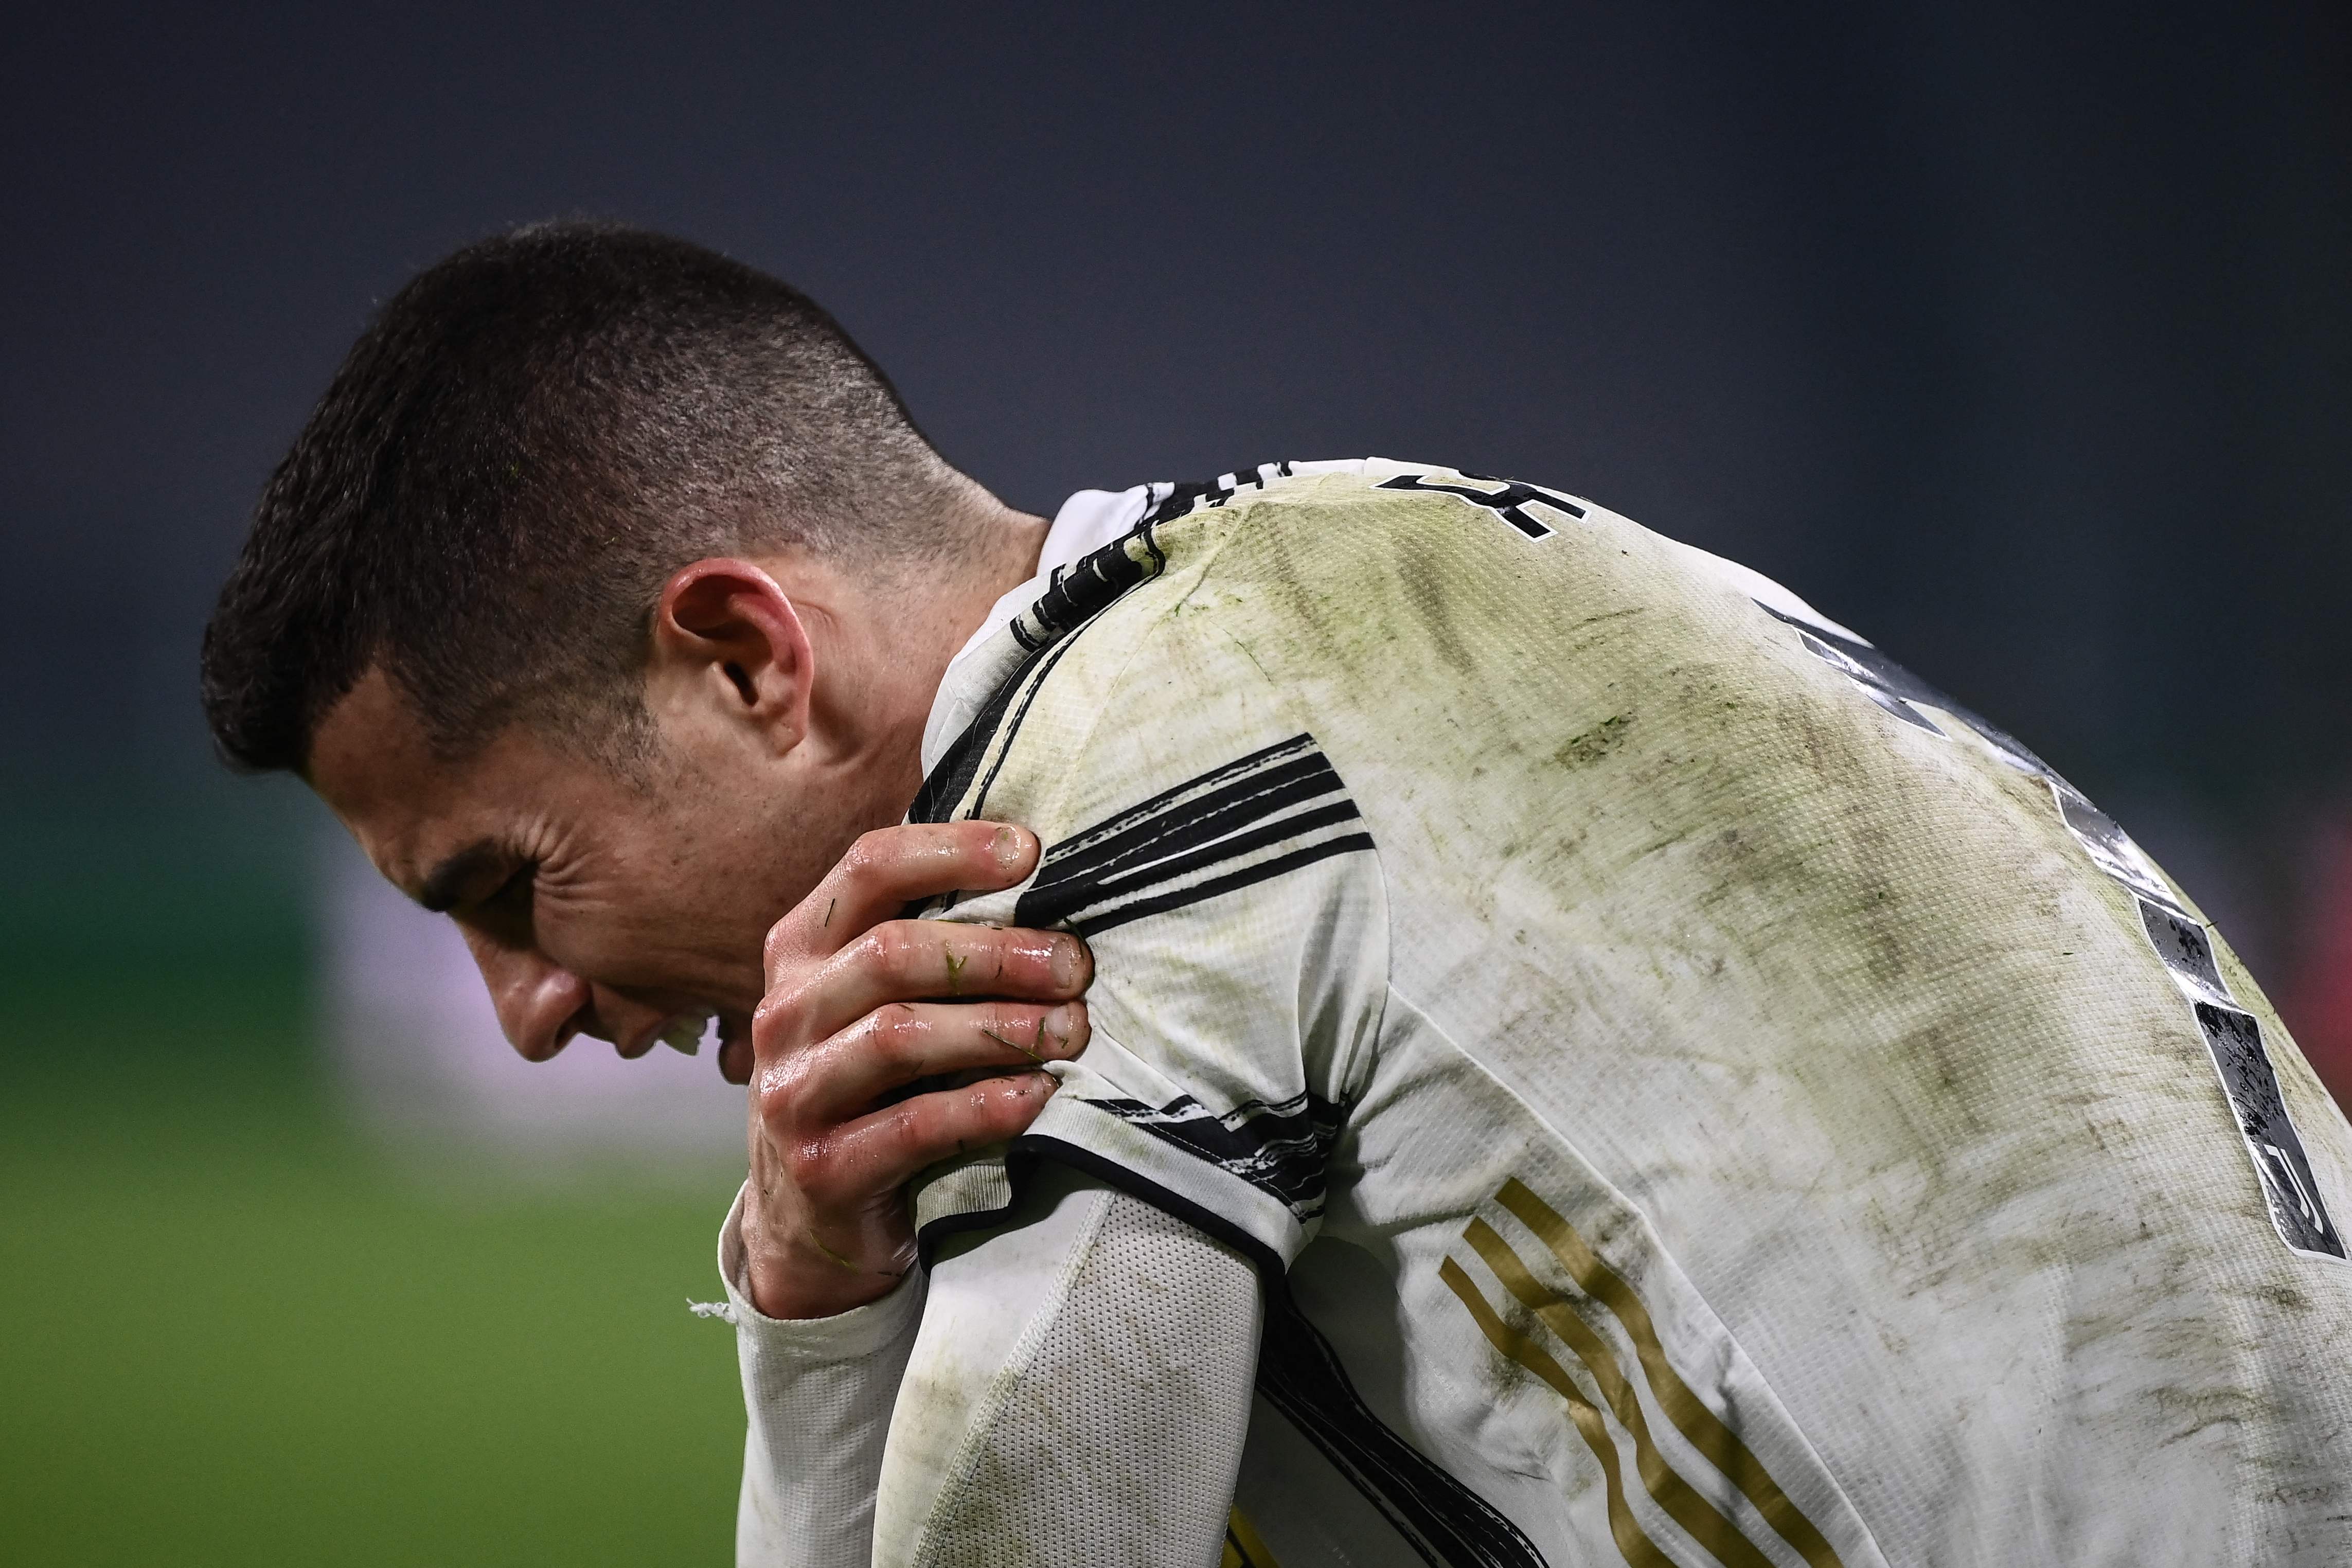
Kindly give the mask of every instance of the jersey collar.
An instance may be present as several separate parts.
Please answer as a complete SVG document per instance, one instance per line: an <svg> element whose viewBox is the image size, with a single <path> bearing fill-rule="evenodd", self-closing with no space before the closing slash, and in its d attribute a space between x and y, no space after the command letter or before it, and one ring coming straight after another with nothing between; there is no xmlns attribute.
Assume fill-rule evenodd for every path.
<svg viewBox="0 0 2352 1568"><path fill-rule="evenodd" d="M983 621L948 665L928 716L922 744L922 768L927 778L1025 652L1007 629L1014 619L1053 588L1059 574L1068 565L1128 534L1141 520L1152 499L1153 486L1144 485L1119 491L1084 489L1072 494L1057 510L1042 544L1034 576L997 600Z"/></svg>

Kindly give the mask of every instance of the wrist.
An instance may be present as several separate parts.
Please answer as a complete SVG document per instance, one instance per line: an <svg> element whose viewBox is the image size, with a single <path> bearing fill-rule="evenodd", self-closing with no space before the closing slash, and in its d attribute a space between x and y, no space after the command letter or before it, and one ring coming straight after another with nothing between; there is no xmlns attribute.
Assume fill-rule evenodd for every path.
<svg viewBox="0 0 2352 1568"><path fill-rule="evenodd" d="M808 1233L772 1242L750 1235L750 1215L746 1215L745 1294L755 1310L766 1318L789 1321L830 1318L864 1307L889 1294L903 1279L912 1263L892 1271L860 1265Z"/></svg>

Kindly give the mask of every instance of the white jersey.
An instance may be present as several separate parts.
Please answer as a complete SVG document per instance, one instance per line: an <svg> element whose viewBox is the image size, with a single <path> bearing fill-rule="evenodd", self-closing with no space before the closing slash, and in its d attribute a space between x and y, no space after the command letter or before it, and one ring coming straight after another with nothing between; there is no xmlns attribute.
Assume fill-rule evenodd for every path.
<svg viewBox="0 0 2352 1568"><path fill-rule="evenodd" d="M2338 1219L2352 1203L2352 1134L2235 959L2123 832L2036 758L1775 586L1561 491L1371 458L1265 468L1139 496L1134 530L1074 564L950 670L940 756L914 815L1024 822L1047 847L1022 888L947 902L947 918L1078 931L1096 952L1092 1043L1027 1135L925 1181L916 1209L927 1256L959 1229L1000 1226L1043 1162L1078 1171L1221 1240L1257 1263L1266 1311L1229 1561L1408 1564L2339 1563L2352 1560L2352 1275Z"/></svg>

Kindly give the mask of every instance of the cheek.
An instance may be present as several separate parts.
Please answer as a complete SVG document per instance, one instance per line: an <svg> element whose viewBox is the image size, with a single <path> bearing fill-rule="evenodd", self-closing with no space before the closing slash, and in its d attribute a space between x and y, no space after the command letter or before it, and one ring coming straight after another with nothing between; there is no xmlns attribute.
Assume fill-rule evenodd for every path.
<svg viewBox="0 0 2352 1568"><path fill-rule="evenodd" d="M555 962L592 980L623 984L644 978L634 971L663 963L665 938L677 931L678 921L662 878L625 865L553 879L535 895L532 932L541 950Z"/></svg>
<svg viewBox="0 0 2352 1568"><path fill-rule="evenodd" d="M745 879L740 870L695 865L682 857L661 857L615 865L552 891L542 900L538 935L549 955L591 978L619 984L683 985L748 963L756 968L769 921L747 906Z"/></svg>

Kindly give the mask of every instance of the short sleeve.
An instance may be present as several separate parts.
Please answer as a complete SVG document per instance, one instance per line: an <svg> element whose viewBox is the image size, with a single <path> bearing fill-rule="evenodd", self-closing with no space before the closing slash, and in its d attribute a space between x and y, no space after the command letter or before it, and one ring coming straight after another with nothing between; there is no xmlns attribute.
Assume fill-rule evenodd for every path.
<svg viewBox="0 0 2352 1568"><path fill-rule="evenodd" d="M1376 847L1339 771L1298 714L1210 619L1175 616L1111 661L1098 658L1039 688L997 778L963 814L1026 824L1045 845L1037 869L1020 888L957 903L947 918L1076 931L1095 952L1091 1043L1079 1060L1054 1067L1063 1085L1034 1127L1007 1153L932 1172L918 1191L917 1217L927 1247L1006 1208L1026 1162L1046 1157L1076 1166L1240 1247L1265 1266L1286 1268L1314 1235L1356 1084L1368 1070L1388 977L1387 914Z"/></svg>

